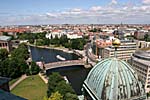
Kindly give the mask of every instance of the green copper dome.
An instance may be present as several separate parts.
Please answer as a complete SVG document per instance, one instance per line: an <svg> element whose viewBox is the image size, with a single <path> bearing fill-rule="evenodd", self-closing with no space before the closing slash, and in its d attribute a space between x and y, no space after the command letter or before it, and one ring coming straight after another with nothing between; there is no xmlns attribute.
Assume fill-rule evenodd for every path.
<svg viewBox="0 0 150 100"><path fill-rule="evenodd" d="M83 89L89 94L92 99L93 100L135 100L139 98L145 98L143 86L142 86L141 82L139 82L137 75L134 70L133 70L129 64L122 60L120 60L116 58L109 58L99 62L99 63L92 68L83 84ZM89 100L91 100L90 98Z"/></svg>

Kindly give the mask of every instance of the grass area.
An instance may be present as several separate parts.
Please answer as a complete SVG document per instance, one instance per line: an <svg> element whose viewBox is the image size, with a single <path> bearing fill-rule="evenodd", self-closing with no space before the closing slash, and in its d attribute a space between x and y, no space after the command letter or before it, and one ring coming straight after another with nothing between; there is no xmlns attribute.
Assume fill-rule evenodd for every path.
<svg viewBox="0 0 150 100"><path fill-rule="evenodd" d="M26 79L16 86L11 92L12 93L19 96L26 98L30 100L43 100L43 97L46 96L47 86L39 76L40 75L33 75L35 76L31 76Z"/></svg>
<svg viewBox="0 0 150 100"><path fill-rule="evenodd" d="M9 86L13 85L20 77L19 78L13 79L9 82Z"/></svg>

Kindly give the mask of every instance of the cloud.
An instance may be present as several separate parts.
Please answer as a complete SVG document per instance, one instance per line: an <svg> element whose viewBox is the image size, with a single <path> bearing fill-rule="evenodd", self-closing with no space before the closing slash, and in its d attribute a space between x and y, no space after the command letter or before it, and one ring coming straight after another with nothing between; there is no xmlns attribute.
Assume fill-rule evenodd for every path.
<svg viewBox="0 0 150 100"><path fill-rule="evenodd" d="M103 6L93 6L87 9L76 8L63 10L61 12L60 10L53 12L55 11L50 11L45 13L39 14L28 14L18 15L8 16L7 14L3 14L7 16L4 17L0 15L0 19L1 19L0 21L3 25L3 23L10 24L18 24L22 23L27 24L64 24L68 23L73 24L79 24L77 23L84 24L91 24L89 23L96 24L100 24L98 23L107 24L114 24L123 22L124 23L145 23L149 24L150 22L150 5L148 5L148 1L144 0L143 1L144 4L138 5L130 5L128 4L120 6L115 6L120 4L115 0L112 0L111 2L111 6L110 4ZM2 20L3 18L3 21L1 21ZM147 3L144 3L145 2Z"/></svg>
<svg viewBox="0 0 150 100"><path fill-rule="evenodd" d="M75 8L70 11L74 12L80 12L82 10L79 8Z"/></svg>
<svg viewBox="0 0 150 100"><path fill-rule="evenodd" d="M52 13L46 13L47 17L57 17L59 15ZM42 14L41 16L43 16Z"/></svg>
<svg viewBox="0 0 150 100"><path fill-rule="evenodd" d="M143 0L143 4L150 5L150 0Z"/></svg>
<svg viewBox="0 0 150 100"><path fill-rule="evenodd" d="M118 4L117 0L111 0L110 5L117 5Z"/></svg>
<svg viewBox="0 0 150 100"><path fill-rule="evenodd" d="M102 9L102 7L100 6L94 6L90 8L90 10L95 11L103 10Z"/></svg>

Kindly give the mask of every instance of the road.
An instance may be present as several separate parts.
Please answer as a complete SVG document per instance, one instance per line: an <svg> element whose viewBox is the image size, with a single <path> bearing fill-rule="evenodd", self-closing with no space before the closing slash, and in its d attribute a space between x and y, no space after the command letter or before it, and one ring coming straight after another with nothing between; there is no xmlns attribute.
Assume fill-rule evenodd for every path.
<svg viewBox="0 0 150 100"><path fill-rule="evenodd" d="M86 55L89 59L90 60L93 62L97 62L96 58L93 54L89 52L89 50L91 47L91 43L87 43L86 47L85 48L86 50L85 51Z"/></svg>

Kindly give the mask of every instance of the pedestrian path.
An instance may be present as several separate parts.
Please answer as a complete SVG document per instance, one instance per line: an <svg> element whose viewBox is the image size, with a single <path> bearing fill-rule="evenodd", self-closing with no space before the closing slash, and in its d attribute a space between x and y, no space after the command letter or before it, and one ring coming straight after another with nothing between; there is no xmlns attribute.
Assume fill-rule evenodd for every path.
<svg viewBox="0 0 150 100"><path fill-rule="evenodd" d="M19 83L28 77L29 76L23 75L15 82L15 83L10 86L10 90L11 90L16 87Z"/></svg>
<svg viewBox="0 0 150 100"><path fill-rule="evenodd" d="M48 79L46 79L46 76L45 76L40 73L39 74L39 75L43 81L47 84L48 83Z"/></svg>

